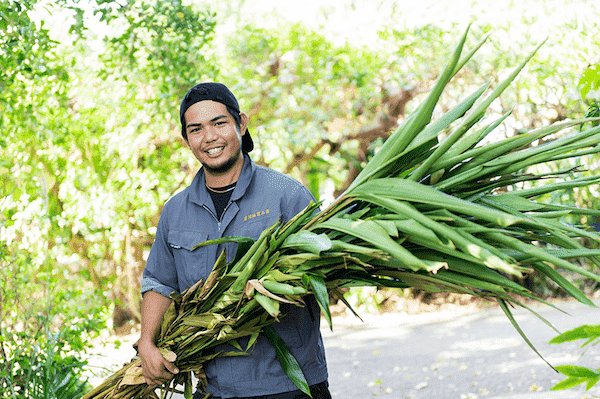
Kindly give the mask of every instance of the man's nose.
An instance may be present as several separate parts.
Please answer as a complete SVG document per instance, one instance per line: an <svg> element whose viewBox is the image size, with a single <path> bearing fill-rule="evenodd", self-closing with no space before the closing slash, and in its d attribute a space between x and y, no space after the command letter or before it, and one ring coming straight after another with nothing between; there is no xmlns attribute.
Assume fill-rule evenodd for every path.
<svg viewBox="0 0 600 399"><path fill-rule="evenodd" d="M213 141L217 139L218 135L215 128L213 127L207 127L205 130L204 140L208 142L209 142Z"/></svg>

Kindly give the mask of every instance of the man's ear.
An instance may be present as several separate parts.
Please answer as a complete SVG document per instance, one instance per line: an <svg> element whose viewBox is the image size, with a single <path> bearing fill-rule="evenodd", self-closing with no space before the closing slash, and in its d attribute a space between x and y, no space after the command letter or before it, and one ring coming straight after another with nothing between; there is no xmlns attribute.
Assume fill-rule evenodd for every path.
<svg viewBox="0 0 600 399"><path fill-rule="evenodd" d="M242 136L245 135L247 128L249 120L249 118L244 112L240 112L240 119L241 117L240 126L240 132Z"/></svg>

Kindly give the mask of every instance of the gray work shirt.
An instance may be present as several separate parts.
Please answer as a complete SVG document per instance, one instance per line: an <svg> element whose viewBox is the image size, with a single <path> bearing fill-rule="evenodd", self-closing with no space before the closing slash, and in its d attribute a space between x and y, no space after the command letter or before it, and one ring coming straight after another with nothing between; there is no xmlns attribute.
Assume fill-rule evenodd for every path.
<svg viewBox="0 0 600 399"><path fill-rule="evenodd" d="M255 164L248 155L244 154L244 164L239 178L228 204L219 221L210 195L206 189L203 168L198 172L190 186L174 196L165 204L157 229L156 238L149 255L142 279L142 293L152 290L168 297L174 291L180 293L201 279L206 280L219 254L225 249L228 263L235 257L237 243L204 246L192 251L194 246L202 242L228 236L242 236L257 239L264 230L279 220L285 223L308 205L314 198L304 186L287 175ZM207 391L224 398L243 396L269 395L297 389L281 368L274 349L264 337L260 336L249 356L224 357L215 359L205 366L209 385ZM287 315L272 325L286 343L301 367L310 386L327 380L327 370L324 350L320 329L320 311L313 297L309 297L306 307L286 306L281 309ZM226 351L236 350L227 344Z"/></svg>

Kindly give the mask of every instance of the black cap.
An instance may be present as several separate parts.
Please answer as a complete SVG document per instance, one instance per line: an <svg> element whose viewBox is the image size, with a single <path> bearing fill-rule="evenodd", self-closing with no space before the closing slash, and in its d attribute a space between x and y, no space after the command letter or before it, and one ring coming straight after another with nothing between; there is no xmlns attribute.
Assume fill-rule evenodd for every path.
<svg viewBox="0 0 600 399"><path fill-rule="evenodd" d="M212 82L198 84L190 89L184 97L181 103L180 112L180 120L182 127L182 137L187 138L185 126L184 114L189 107L198 102L205 100L210 100L218 102L230 107L236 111L239 115L240 111L237 100L233 94L224 84ZM254 147L254 145L248 129L242 137L242 151L248 153L252 151Z"/></svg>

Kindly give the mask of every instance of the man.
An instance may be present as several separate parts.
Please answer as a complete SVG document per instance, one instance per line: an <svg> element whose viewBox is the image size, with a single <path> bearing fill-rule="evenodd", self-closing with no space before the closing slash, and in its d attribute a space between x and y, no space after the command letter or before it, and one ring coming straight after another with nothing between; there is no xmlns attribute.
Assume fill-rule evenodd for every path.
<svg viewBox="0 0 600 399"><path fill-rule="evenodd" d="M313 198L309 191L297 181L276 171L256 165L247 154L253 150L254 145L247 128L248 116L240 110L236 98L227 87L219 83L201 83L190 89L181 103L180 118L182 125L182 135L191 151L202 165L190 186L174 196L165 204L158 226L155 240L148 258L142 281L142 330L138 348L146 381L150 385L158 385L168 380L178 371L174 364L164 359L155 344L161 320L171 301L169 295L174 291L180 293L201 279L206 280L219 254L225 248L228 262L234 258L236 243L206 246L191 250L198 243L227 236L244 236L257 239L262 231L280 219L284 223L301 211ZM300 392L283 371L276 357L275 351L266 338L261 335L248 356L224 357L218 358L205 365L208 384L207 391L214 399L235 398L299 399L309 397ZM273 326L298 361L309 384L313 398L331 398L327 386L327 371L324 351L320 329L320 312L315 299L309 296L305 307L289 306L284 309L285 316ZM200 398L202 393L197 392L195 397Z"/></svg>

